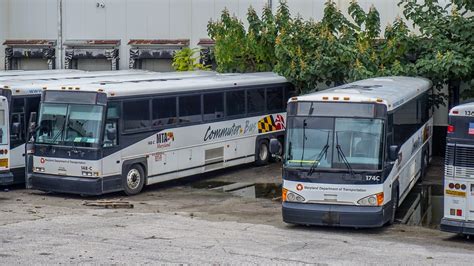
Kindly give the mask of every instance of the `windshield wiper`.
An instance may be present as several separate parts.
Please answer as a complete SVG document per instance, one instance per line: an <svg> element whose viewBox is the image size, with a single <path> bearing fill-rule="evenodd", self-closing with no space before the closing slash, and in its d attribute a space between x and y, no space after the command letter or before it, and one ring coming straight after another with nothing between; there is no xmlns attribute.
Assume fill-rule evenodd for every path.
<svg viewBox="0 0 474 266"><path fill-rule="evenodd" d="M311 166L309 170L308 175L311 176L316 168L319 166L320 161L324 155L327 155L327 152L329 148L329 139L330 131L328 131L327 137L327 141L325 145Z"/></svg>
<svg viewBox="0 0 474 266"><path fill-rule="evenodd" d="M304 119L303 122L303 136L302 153L300 162L300 166L302 166L304 157L305 150L306 134L306 125L307 127L306 119Z"/></svg>
<svg viewBox="0 0 474 266"><path fill-rule="evenodd" d="M55 144L55 143L59 136L62 136L66 128L66 119L64 119L64 122L61 129L53 138L50 144Z"/></svg>
<svg viewBox="0 0 474 266"><path fill-rule="evenodd" d="M342 149L338 142L338 132L336 132L336 149L338 153L338 159L341 160L341 157L343 162L349 171L352 177L355 178L355 173L348 160L347 159L347 158L342 150Z"/></svg>

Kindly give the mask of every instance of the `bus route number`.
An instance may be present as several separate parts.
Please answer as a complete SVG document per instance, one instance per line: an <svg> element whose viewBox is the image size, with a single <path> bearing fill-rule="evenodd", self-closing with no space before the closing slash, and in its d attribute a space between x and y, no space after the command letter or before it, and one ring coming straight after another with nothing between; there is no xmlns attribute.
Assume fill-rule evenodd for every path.
<svg viewBox="0 0 474 266"><path fill-rule="evenodd" d="M374 181L379 182L380 180L380 176L376 175L366 175L366 181Z"/></svg>
<svg viewBox="0 0 474 266"><path fill-rule="evenodd" d="M474 116L474 111L469 110L465 110L465 115L468 116Z"/></svg>

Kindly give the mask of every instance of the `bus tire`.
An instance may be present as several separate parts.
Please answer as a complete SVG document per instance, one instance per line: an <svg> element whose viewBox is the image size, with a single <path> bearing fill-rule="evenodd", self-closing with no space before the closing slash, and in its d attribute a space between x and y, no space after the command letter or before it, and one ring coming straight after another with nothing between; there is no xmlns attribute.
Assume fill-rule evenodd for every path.
<svg viewBox="0 0 474 266"><path fill-rule="evenodd" d="M393 203L392 208L392 212L390 218L388 222L388 225L393 225L395 222L396 212L398 208L399 198L399 194L398 187L395 187L393 191L392 192L392 201Z"/></svg>
<svg viewBox="0 0 474 266"><path fill-rule="evenodd" d="M261 139L260 141L259 139L256 149L255 160L255 164L259 166L265 165L268 164L269 161L271 156L269 150L269 141L266 139Z"/></svg>
<svg viewBox="0 0 474 266"><path fill-rule="evenodd" d="M129 166L122 176L122 183L123 189L125 193L126 194L130 196L133 195L140 193L144 186L145 182L145 178L146 178L144 170L142 166L138 164L134 164Z"/></svg>

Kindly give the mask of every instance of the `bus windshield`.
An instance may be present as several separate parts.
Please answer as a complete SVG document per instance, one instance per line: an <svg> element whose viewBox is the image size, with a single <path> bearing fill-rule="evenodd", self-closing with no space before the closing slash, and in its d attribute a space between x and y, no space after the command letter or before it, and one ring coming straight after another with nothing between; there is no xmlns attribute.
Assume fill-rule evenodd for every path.
<svg viewBox="0 0 474 266"><path fill-rule="evenodd" d="M355 170L377 170L381 169L382 162L383 138L383 121L379 119L355 118L313 117L289 117L288 122L285 161L285 167L307 168L324 169L343 169L347 170L347 163Z"/></svg>
<svg viewBox="0 0 474 266"><path fill-rule="evenodd" d="M59 104L45 103L41 105L39 121L39 128L36 134L36 142L44 144L58 144L79 146L88 147L96 146L99 142L100 136L100 131L103 113L103 107L96 105L70 104Z"/></svg>

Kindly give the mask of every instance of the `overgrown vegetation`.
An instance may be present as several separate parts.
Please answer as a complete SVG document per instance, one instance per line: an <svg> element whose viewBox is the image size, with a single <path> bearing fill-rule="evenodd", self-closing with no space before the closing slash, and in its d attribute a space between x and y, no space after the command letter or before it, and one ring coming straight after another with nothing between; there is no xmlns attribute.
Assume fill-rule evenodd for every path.
<svg viewBox="0 0 474 266"><path fill-rule="evenodd" d="M209 70L211 66L206 66L200 63L199 62L199 57L200 57L198 48L191 49L191 48L186 47L174 53L172 65L175 70L178 71L182 71L205 70Z"/></svg>
<svg viewBox="0 0 474 266"><path fill-rule="evenodd" d="M325 3L324 16L320 21L308 20L291 16L286 2L281 1L274 16L268 7L264 7L261 19L252 7L249 8L247 18L249 27L245 29L243 23L230 14L228 10L223 11L220 20L208 22L208 35L216 42L214 50L218 72L229 72L275 71L294 83L302 93L314 90L322 83L329 85L336 85L369 77L395 75L423 76L432 80L438 89L446 84L454 98L459 92L459 87L462 82L472 84L474 76L474 2L469 0L454 0L447 6L442 6L435 0L418 1L414 0L403 0L398 4L402 7L404 16L420 33L415 35L402 18L398 18L385 28L384 35L380 37L381 29L379 13L373 6L366 13L356 1L352 1L345 16L331 0ZM474 96L474 90L466 90L465 96ZM446 96L439 92L440 97Z"/></svg>

